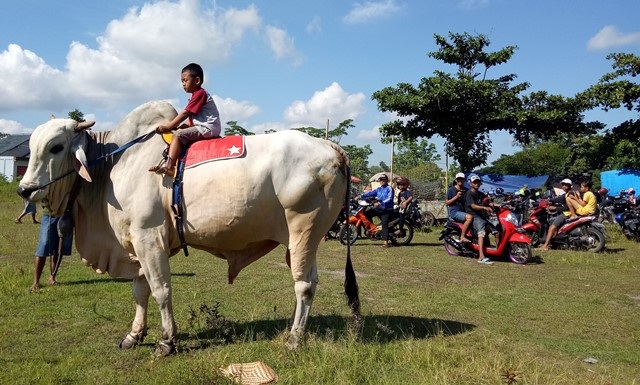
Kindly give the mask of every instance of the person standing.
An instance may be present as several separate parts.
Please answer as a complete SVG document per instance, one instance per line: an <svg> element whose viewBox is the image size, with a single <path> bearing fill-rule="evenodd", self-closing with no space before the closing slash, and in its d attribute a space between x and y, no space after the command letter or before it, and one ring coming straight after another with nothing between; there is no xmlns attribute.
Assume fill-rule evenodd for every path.
<svg viewBox="0 0 640 385"><path fill-rule="evenodd" d="M30 202L26 199L23 199L24 203L24 208L21 214L16 218L14 222L17 224L21 224L22 222L22 218L29 214L31 215L33 224L34 223L35 224L41 223L36 220L36 216L37 210L36 206L34 203Z"/></svg>
<svg viewBox="0 0 640 385"><path fill-rule="evenodd" d="M48 210L43 205L43 214L40 229L38 244L35 254L34 267L34 278L30 291L35 292L40 288L39 281L45 266L47 257L50 257L50 274L48 280L49 285L57 285L56 276L56 266L60 257L58 254L59 243L60 239L57 230L57 226L59 218L51 216ZM64 238L62 250L62 255L71 255L72 236Z"/></svg>

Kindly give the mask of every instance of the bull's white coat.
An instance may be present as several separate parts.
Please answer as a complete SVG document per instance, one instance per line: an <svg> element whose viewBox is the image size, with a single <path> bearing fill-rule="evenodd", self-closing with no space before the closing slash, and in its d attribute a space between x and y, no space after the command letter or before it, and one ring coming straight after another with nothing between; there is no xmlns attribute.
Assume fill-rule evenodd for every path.
<svg viewBox="0 0 640 385"><path fill-rule="evenodd" d="M295 347L306 324L317 282L316 253L318 245L340 211L347 187L346 169L347 157L338 145L291 130L270 134L246 137L246 157L207 163L184 172L185 238L189 246L207 251L227 261L229 283L246 266L266 254L279 244L286 245L297 300L289 344ZM122 342L122 348L133 347L146 333L148 296L153 295L161 311L163 343L172 348L176 333L172 308L169 257L181 250L171 211L171 178L148 172L147 168L157 162L165 145L158 134L105 161L87 168L92 182L83 181L73 208L76 247L84 262L98 272L133 279L133 293L136 303L136 312L131 331ZM31 157L27 171L20 184L20 189L34 189L73 167L86 179L84 157L94 159L153 129L159 124L171 120L177 113L169 103L157 101L142 105L127 115L114 131L89 134L70 119L54 119L36 128L30 140ZM71 176L31 194L30 200L47 199L53 215L63 213L75 177ZM57 154L50 151L56 146L63 146Z"/></svg>

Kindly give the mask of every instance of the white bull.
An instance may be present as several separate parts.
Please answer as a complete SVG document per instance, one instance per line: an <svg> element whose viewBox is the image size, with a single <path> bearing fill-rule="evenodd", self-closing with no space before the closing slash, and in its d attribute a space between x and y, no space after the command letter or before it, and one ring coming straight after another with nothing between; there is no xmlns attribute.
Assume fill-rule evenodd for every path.
<svg viewBox="0 0 640 385"><path fill-rule="evenodd" d="M43 188L39 188L73 168L84 178L72 206L77 250L86 264L101 273L132 279L136 311L131 330L119 345L124 349L134 347L147 334L147 309L149 294L153 295L159 307L162 319L161 355L175 351L176 333L172 305L169 257L180 251L181 247L170 207L172 179L148 172L147 168L158 159L164 147L161 137L156 135L94 165L89 165L86 159L95 159L152 130L160 123L171 120L177 113L169 103L156 101L147 103L135 109L111 132L86 132L93 123L78 123L69 119L54 119L36 128L30 139L30 158L27 171L19 186L18 193L34 202L45 198L54 216L60 216L66 207L76 176L66 177ZM230 160L210 162L184 171L184 225L186 244L227 260L229 284L248 265L281 244L287 247L286 258L293 276L296 301L291 331L287 345L296 348L307 322L317 283L316 253L320 242L341 209L347 189L348 158L338 145L292 130L246 137L246 156ZM355 276L348 255L344 290L354 313L360 311Z"/></svg>

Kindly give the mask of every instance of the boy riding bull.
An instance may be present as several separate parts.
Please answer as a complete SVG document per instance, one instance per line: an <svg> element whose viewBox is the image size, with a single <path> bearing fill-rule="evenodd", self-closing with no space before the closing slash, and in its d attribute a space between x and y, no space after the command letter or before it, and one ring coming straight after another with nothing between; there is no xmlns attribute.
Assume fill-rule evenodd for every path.
<svg viewBox="0 0 640 385"><path fill-rule="evenodd" d="M158 133L166 133L177 129L172 138L169 148L167 161L165 166L158 165L150 167L148 171L173 177L175 173L175 165L183 146L199 140L220 137L221 127L218 109L212 97L202 86L204 79L203 71L200 65L194 63L190 63L182 69L181 78L183 89L192 95L185 109L181 112L170 122L159 126L154 130ZM187 119L188 123L180 124Z"/></svg>

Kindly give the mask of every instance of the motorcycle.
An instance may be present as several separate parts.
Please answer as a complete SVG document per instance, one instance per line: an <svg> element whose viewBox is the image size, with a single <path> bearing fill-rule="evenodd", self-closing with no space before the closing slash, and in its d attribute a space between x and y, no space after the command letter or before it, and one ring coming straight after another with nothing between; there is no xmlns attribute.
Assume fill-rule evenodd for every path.
<svg viewBox="0 0 640 385"><path fill-rule="evenodd" d="M351 211L349 220L344 223L340 230L338 237L343 246L347 244L347 228L349 228L350 236L348 239L349 244L354 244L358 238L364 237L373 240L381 240L381 236L382 230L381 225L374 224L365 214L365 210L371 210L373 205L372 201L362 199L357 201L357 205ZM414 233L414 229L411 218L405 217L403 221L400 213L395 212L391 216L389 222L389 240L393 245L398 246L408 245L412 240Z"/></svg>
<svg viewBox="0 0 640 385"><path fill-rule="evenodd" d="M503 204L497 211L497 217L490 218L488 226L492 233L500 233L500 238L499 243L495 246L491 246L489 242L489 237L485 238L485 248L484 253L487 257L500 258L507 254L510 260L518 264L526 264L532 257L531 241L525 234L524 230L522 230L516 216L511 210L509 206ZM460 237L462 229L462 224L449 220L445 225L445 229L441 233L440 240L444 240L444 247L448 254L455 256L463 255L477 257L479 248L477 236L475 230L471 229L467 235L467 238L471 239L471 243L464 243L460 241Z"/></svg>
<svg viewBox="0 0 640 385"><path fill-rule="evenodd" d="M592 215L588 216L582 216L575 220L566 220L564 224L558 229L558 233L551 241L550 245L552 248L584 250L592 252L599 252L603 250L605 246L605 227L598 220L598 215ZM547 199L542 199L534 208L530 214L529 221L521 227L532 240L532 244L538 245L545 242L549 227L553 217L550 216L548 209L549 205ZM564 215L561 212L556 215Z"/></svg>
<svg viewBox="0 0 640 385"><path fill-rule="evenodd" d="M640 241L640 209L630 209L616 215L615 219L616 223L620 226L621 230L626 237L631 240Z"/></svg>

